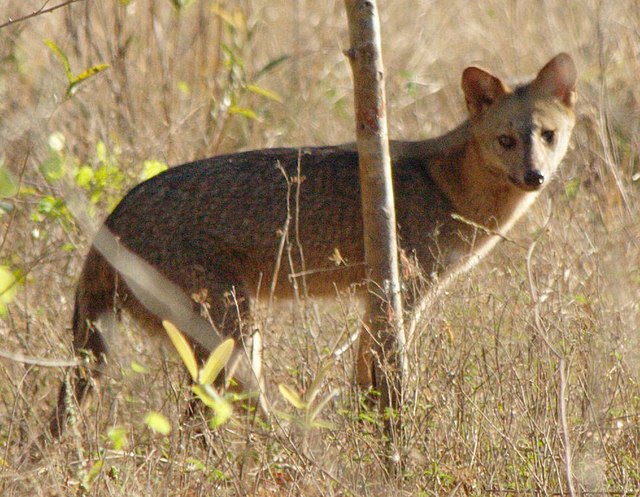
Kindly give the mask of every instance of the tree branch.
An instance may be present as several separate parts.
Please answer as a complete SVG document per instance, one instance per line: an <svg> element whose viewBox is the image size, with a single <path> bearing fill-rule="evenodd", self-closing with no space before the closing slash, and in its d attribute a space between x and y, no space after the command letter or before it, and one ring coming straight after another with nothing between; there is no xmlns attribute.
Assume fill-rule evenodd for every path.
<svg viewBox="0 0 640 497"><path fill-rule="evenodd" d="M7 26L19 23L38 16L43 14L50 13L61 8L65 7L83 0L67 0L59 4L46 8L46 7L50 0L46 0L39 9L35 10L29 14L16 18L9 17L7 21L0 25L0 29L7 27Z"/></svg>

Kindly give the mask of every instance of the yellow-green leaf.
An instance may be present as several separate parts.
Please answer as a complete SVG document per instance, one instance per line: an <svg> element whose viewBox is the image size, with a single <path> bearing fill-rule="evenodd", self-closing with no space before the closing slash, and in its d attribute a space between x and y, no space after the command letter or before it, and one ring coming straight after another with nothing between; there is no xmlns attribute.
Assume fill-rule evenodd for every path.
<svg viewBox="0 0 640 497"><path fill-rule="evenodd" d="M0 316L6 314L7 309L6 305L13 301L17 291L17 286L18 284L15 276L8 266L0 266Z"/></svg>
<svg viewBox="0 0 640 497"><path fill-rule="evenodd" d="M145 424L152 430L160 434L164 435L168 435L171 430L171 425L169 421L163 414L156 412L148 412L144 419Z"/></svg>
<svg viewBox="0 0 640 497"><path fill-rule="evenodd" d="M103 460L98 460L92 465L90 469L85 476L82 483L82 487L86 490L90 490L91 487L96 478L100 473L102 469L103 465Z"/></svg>
<svg viewBox="0 0 640 497"><path fill-rule="evenodd" d="M168 169L168 167L165 163L155 160L145 160L143 164L143 170L141 176L141 180L146 180Z"/></svg>
<svg viewBox="0 0 640 497"><path fill-rule="evenodd" d="M101 72L109 68L109 65L105 63L101 63L93 66L87 69L76 76L70 81L71 85L76 85L100 72Z"/></svg>
<svg viewBox="0 0 640 497"><path fill-rule="evenodd" d="M193 350L185 337L173 324L168 321L163 321L162 323L168 335L186 367L193 380L197 382L198 376L198 371L197 362Z"/></svg>
<svg viewBox="0 0 640 497"><path fill-rule="evenodd" d="M77 185L85 189L89 189L91 185L91 181L93 180L94 176L94 172L92 168L88 165L81 165L78 169L75 175L75 180Z"/></svg>
<svg viewBox="0 0 640 497"><path fill-rule="evenodd" d="M200 384L207 385L212 383L216 379L220 372L225 366L229 360L233 352L234 346L234 340L230 338L220 344L209 356L205 364L199 373L198 381Z"/></svg>
<svg viewBox="0 0 640 497"><path fill-rule="evenodd" d="M177 84L177 88L180 92L186 96L192 95L191 94L191 89L189 85L186 81L179 81Z"/></svg>
<svg viewBox="0 0 640 497"><path fill-rule="evenodd" d="M305 409L307 405L298 394L298 393L293 390L285 384L279 384L278 387L281 394L291 405L298 409Z"/></svg>
<svg viewBox="0 0 640 497"><path fill-rule="evenodd" d="M226 400L221 398L214 409L214 417L210 421L210 426L213 428L220 426L227 422L231 418L233 411L231 403Z"/></svg>
<svg viewBox="0 0 640 497"><path fill-rule="evenodd" d="M193 385L192 390L201 401L214 412L214 416L210 422L211 427L214 428L223 424L232 416L233 410L231 403L226 399L222 397L212 388L205 385Z"/></svg>
<svg viewBox="0 0 640 497"><path fill-rule="evenodd" d="M107 64L98 64L100 65L93 66L74 77L73 77L68 86L67 91L67 95L71 96L75 94L79 85L84 81L90 77L108 68L110 66Z"/></svg>
<svg viewBox="0 0 640 497"><path fill-rule="evenodd" d="M0 197L11 197L18 193L18 185L10 171L4 166L0 164Z"/></svg>
<svg viewBox="0 0 640 497"><path fill-rule="evenodd" d="M120 450L128 446L128 429L126 426L118 425L108 429L107 436L112 443L114 450Z"/></svg>
<svg viewBox="0 0 640 497"><path fill-rule="evenodd" d="M246 108L236 106L232 106L228 109L231 114L240 115L247 118L255 120L257 120L257 115L253 110Z"/></svg>
<svg viewBox="0 0 640 497"><path fill-rule="evenodd" d="M69 61L67 57L57 45L51 40L45 40L45 43L62 63L63 64L68 81L71 85L73 79Z"/></svg>
<svg viewBox="0 0 640 497"><path fill-rule="evenodd" d="M218 397L217 393L212 389L206 388L202 385L192 385L191 389L194 394L208 407L213 409L217 401L215 397Z"/></svg>
<svg viewBox="0 0 640 497"><path fill-rule="evenodd" d="M65 172L65 163L61 155L57 153L52 153L45 161L40 164L39 169L40 171L48 182L53 182L60 179L64 176Z"/></svg>
<svg viewBox="0 0 640 497"><path fill-rule="evenodd" d="M146 374L149 371L147 367L140 363L134 360L135 361L132 361L130 365L131 369L134 373L142 374Z"/></svg>
<svg viewBox="0 0 640 497"><path fill-rule="evenodd" d="M282 103L283 101L282 97L277 93L271 90L266 89L253 84L246 85L248 90L256 94L277 102Z"/></svg>

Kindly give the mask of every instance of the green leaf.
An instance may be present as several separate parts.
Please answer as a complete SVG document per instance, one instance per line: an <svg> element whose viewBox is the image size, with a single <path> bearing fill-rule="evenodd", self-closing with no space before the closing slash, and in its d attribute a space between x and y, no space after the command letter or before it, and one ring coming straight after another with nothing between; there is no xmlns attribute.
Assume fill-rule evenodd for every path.
<svg viewBox="0 0 640 497"><path fill-rule="evenodd" d="M209 385L214 381L230 359L234 349L234 340L229 338L220 344L210 355L203 368L200 369L198 382L203 385Z"/></svg>
<svg viewBox="0 0 640 497"><path fill-rule="evenodd" d="M188 7L196 0L170 0L173 5L175 9L179 11Z"/></svg>
<svg viewBox="0 0 640 497"><path fill-rule="evenodd" d="M148 368L142 364L134 360L133 360L130 365L131 369L134 373L143 374L145 374L149 372Z"/></svg>
<svg viewBox="0 0 640 497"><path fill-rule="evenodd" d="M574 299L576 303L582 305L586 305L589 303L589 299L588 298L585 294L579 293L574 296Z"/></svg>
<svg viewBox="0 0 640 497"><path fill-rule="evenodd" d="M279 384L278 387L281 394L291 405L298 409L306 409L307 405L298 394L298 393L293 390L285 384Z"/></svg>
<svg viewBox="0 0 640 497"><path fill-rule="evenodd" d="M91 468L85 476L82 483L82 487L86 490L90 490L91 487L96 478L100 473L102 469L103 465L103 460L97 460L91 467Z"/></svg>
<svg viewBox="0 0 640 497"><path fill-rule="evenodd" d="M192 95L191 94L191 89L189 85L186 81L180 81L177 83L177 87L180 92L186 96Z"/></svg>
<svg viewBox="0 0 640 497"><path fill-rule="evenodd" d="M239 107L234 105L229 108L229 112L232 114L236 115L240 115L249 119L255 120L259 119L256 113L252 110L248 108Z"/></svg>
<svg viewBox="0 0 640 497"><path fill-rule="evenodd" d="M166 164L156 160L146 160L143 164L143 170L141 176L141 180L147 180L156 175L168 169L168 167Z"/></svg>
<svg viewBox="0 0 640 497"><path fill-rule="evenodd" d="M580 185L580 181L577 177L568 181L565 186L565 192L568 198L570 199L574 199L577 195Z"/></svg>
<svg viewBox="0 0 640 497"><path fill-rule="evenodd" d="M256 73L253 79L257 81L261 77L266 74L270 72L282 63L291 57L288 55L284 55L270 61L262 68Z"/></svg>
<svg viewBox="0 0 640 497"><path fill-rule="evenodd" d="M98 161L104 164L108 164L109 163L109 159L106 145L105 144L102 140L99 140L96 145L96 157Z"/></svg>
<svg viewBox="0 0 640 497"><path fill-rule="evenodd" d="M193 350L185 337L173 324L168 321L163 321L162 323L173 344L194 381L197 381L198 377L198 371L197 362Z"/></svg>
<svg viewBox="0 0 640 497"><path fill-rule="evenodd" d="M108 430L107 436L112 443L115 450L120 450L128 446L128 437L127 439L128 432L128 428L122 425L118 425L113 427Z"/></svg>
<svg viewBox="0 0 640 497"><path fill-rule="evenodd" d="M258 86L253 84L250 84L246 86L247 90L271 100L281 103L284 102L282 98L279 94L275 92Z"/></svg>
<svg viewBox="0 0 640 497"><path fill-rule="evenodd" d="M91 67L72 78L69 85L67 90L67 94L71 96L76 92L79 84L98 73L103 71L109 67L109 64L101 63L103 64L98 64Z"/></svg>
<svg viewBox="0 0 640 497"><path fill-rule="evenodd" d="M41 214L45 214L52 217L57 218L65 216L65 205L62 199L57 198L49 195L44 197L38 202L37 207L37 212Z"/></svg>
<svg viewBox="0 0 640 497"><path fill-rule="evenodd" d="M9 268L8 266L0 266L0 316L6 315L7 305L12 302L17 292L18 283L14 274Z"/></svg>
<svg viewBox="0 0 640 497"><path fill-rule="evenodd" d="M203 385L192 385L191 389L194 394L208 407L214 409L217 401L215 397L219 397L218 396L214 389L207 388Z"/></svg>
<svg viewBox="0 0 640 497"><path fill-rule="evenodd" d="M12 197L18 193L18 185L10 171L4 166L0 164L0 197Z"/></svg>
<svg viewBox="0 0 640 497"><path fill-rule="evenodd" d="M221 399L221 402L217 403L216 407L214 409L214 417L210 421L210 427L215 428L220 426L227 422L231 417L233 413L233 410L230 402L226 401L225 399Z"/></svg>
<svg viewBox="0 0 640 497"><path fill-rule="evenodd" d="M210 423L211 427L214 428L223 424L232 416L233 409L231 403L222 397L212 388L205 385L193 385L192 390L197 397L208 407L213 410L214 416Z"/></svg>
<svg viewBox="0 0 640 497"><path fill-rule="evenodd" d="M92 168L88 165L81 165L78 169L75 175L75 180L76 184L82 188L86 189L90 189L92 181L94 177L94 172Z"/></svg>
<svg viewBox="0 0 640 497"><path fill-rule="evenodd" d="M207 468L204 462L196 458L190 457L188 457L185 462L187 466L186 466L188 470L192 471L194 470L203 471Z"/></svg>
<svg viewBox="0 0 640 497"><path fill-rule="evenodd" d="M47 181L51 183L60 179L64 176L65 172L65 162L60 154L55 153L48 156L50 157L40 164L39 169Z"/></svg>
<svg viewBox="0 0 640 497"><path fill-rule="evenodd" d="M72 84L73 78L69 61L67 57L57 45L51 40L44 40L45 43L62 63L64 67L65 71L69 84Z"/></svg>
<svg viewBox="0 0 640 497"><path fill-rule="evenodd" d="M147 414L144 419L145 424L153 431L158 433L162 435L168 435L171 431L171 425L169 421L163 414L156 412L152 411Z"/></svg>

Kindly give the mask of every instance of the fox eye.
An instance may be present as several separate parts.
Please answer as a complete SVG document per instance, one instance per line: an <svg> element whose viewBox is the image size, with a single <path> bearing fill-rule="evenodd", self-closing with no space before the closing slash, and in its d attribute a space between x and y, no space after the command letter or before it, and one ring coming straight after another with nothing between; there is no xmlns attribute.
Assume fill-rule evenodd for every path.
<svg viewBox="0 0 640 497"><path fill-rule="evenodd" d="M552 144L554 141L555 136L555 132L552 130L544 130L541 132L541 136L544 142L548 144Z"/></svg>
<svg viewBox="0 0 640 497"><path fill-rule="evenodd" d="M511 149L515 147L516 143L516 139L513 137L509 135L503 134L498 137L498 141L501 146L505 149Z"/></svg>

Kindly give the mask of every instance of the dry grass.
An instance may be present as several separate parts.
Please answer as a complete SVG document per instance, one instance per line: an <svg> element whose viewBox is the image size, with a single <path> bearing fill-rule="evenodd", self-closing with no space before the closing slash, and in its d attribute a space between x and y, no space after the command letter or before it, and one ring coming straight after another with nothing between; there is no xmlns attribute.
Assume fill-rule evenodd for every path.
<svg viewBox="0 0 640 497"><path fill-rule="evenodd" d="M351 390L351 350L342 355L326 379L321 396L337 386L341 395L321 413L334 428L302 430L283 420L250 421L239 415L200 444L201 422L178 424L188 391L176 359L124 326L114 349L119 350L99 402L60 443L46 444L41 460L26 463L20 459L23 444L39 436L55 398L63 372L0 359L0 493L5 496L81 494L83 481L89 495L460 495L566 495L565 446L559 421L559 362L539 330L567 362L567 422L576 488L584 495L636 495L640 490L639 381L640 228L638 221L640 124L640 5L637 1L522 1L407 0L381 3L391 134L406 139L437 135L464 119L459 77L466 64L479 63L502 75L530 76L557 51L572 52L581 70L578 126L560 177L512 234L519 244L504 242L471 274L457 282L433 309L412 346L404 477L394 482L385 475L381 432ZM69 326L74 282L90 238L62 211L36 214L43 198L83 198L88 194L72 180L48 183L37 168L50 154L46 140L53 131L65 134L67 160L99 167L96 145L105 142L129 187L139 181L143 160L157 159L174 164L226 151L267 146L337 143L352 135L350 73L341 51L347 45L346 24L342 2L221 2L219 7L236 20L233 30L211 11L215 2L197 0L179 13L168 1L86 2L0 30L0 142L5 163L25 189L23 195L5 201L16 208L2 217L0 264L20 271L25 278L0 325L2 349L38 357L70 358ZM303 390L358 319L351 301L344 299L332 305L301 304L284 308L277 321L267 320L266 361L272 399L279 409L291 411L273 386L282 381ZM81 84L73 98L65 98L66 80L61 64L43 43L52 38L68 56L75 74L97 63L108 62L111 68ZM148 431L142 417L153 409L171 418L174 429L167 438ZM39 7L42 1L0 1L2 16L17 16ZM530 264L542 325L536 326L527 273L526 248L538 239ZM97 222L125 188L109 184L95 206ZM107 434L114 425L127 428L127 447L116 449ZM282 95L283 104L242 89L251 82ZM256 80L259 70L285 54L289 58ZM257 120L231 113L231 105L254 110ZM147 373L132 373L132 359L147 366ZM229 64L222 45L244 63Z"/></svg>

